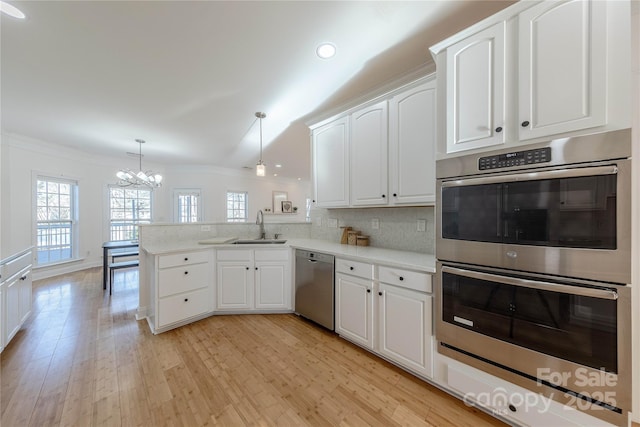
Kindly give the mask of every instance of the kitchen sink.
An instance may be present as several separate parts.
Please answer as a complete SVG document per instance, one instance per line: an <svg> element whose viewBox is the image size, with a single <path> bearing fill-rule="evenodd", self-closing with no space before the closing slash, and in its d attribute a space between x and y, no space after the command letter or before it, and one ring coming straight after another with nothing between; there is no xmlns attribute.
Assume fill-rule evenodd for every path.
<svg viewBox="0 0 640 427"><path fill-rule="evenodd" d="M230 243L233 244L237 244L241 245L246 244L283 244L287 241L286 240L276 239L240 239Z"/></svg>

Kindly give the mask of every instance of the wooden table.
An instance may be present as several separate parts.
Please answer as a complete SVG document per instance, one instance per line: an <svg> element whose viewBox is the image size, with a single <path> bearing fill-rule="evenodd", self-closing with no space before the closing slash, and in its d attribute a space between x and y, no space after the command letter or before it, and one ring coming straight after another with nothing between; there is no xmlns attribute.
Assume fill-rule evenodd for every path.
<svg viewBox="0 0 640 427"><path fill-rule="evenodd" d="M114 249L137 248L139 244L137 240L133 241L112 241L104 242L102 246L103 250L103 289L106 289L106 286L108 278L108 266L109 252Z"/></svg>

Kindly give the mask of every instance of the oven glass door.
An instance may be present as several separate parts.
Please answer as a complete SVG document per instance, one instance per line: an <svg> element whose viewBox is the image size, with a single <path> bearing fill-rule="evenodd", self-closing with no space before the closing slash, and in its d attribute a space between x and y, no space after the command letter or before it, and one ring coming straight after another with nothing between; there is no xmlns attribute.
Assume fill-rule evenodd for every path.
<svg viewBox="0 0 640 427"><path fill-rule="evenodd" d="M450 267L442 267L442 321L500 340L556 357L617 374L617 294L615 289L586 287L543 281L535 281L523 278Z"/></svg>
<svg viewBox="0 0 640 427"><path fill-rule="evenodd" d="M601 167L488 177L444 182L442 186L442 237L446 239L500 243L574 248L616 249L616 220L617 168L613 166Z"/></svg>

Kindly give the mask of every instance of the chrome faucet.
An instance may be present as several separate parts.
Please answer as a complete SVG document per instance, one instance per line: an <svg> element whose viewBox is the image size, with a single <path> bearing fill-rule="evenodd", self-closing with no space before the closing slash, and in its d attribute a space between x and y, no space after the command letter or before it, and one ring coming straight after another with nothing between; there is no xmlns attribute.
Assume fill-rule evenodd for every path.
<svg viewBox="0 0 640 427"><path fill-rule="evenodd" d="M258 210L256 220L256 225L257 223L260 227L260 239L264 240L265 238L265 234L264 223L263 214L262 210Z"/></svg>

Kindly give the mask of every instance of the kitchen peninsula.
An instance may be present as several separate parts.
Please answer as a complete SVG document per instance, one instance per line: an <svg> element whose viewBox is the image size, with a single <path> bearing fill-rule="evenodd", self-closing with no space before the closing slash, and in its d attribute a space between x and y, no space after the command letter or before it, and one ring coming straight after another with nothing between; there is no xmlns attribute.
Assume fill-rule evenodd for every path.
<svg viewBox="0 0 640 427"><path fill-rule="evenodd" d="M238 238L221 236L218 240L209 238L147 243L142 231L140 242L140 306L138 312L138 318L146 317L154 333L162 332L214 314L246 312L240 307L236 310L216 310L220 283L216 283L220 273L219 262L225 260L220 258L221 253L232 257L226 261L240 263L247 272L248 263L259 261L259 256L266 256L268 261L281 261L284 269L283 284L287 302L276 309L261 309L254 306L249 312L292 312L292 280L291 253L293 249L303 249L325 253L346 259L427 273L435 273L435 255L373 247L361 247L320 240L304 238L293 238L280 245L249 244L237 245L233 243ZM162 321L158 324L156 310L160 299L169 295L180 297L183 303L197 302L198 306L184 311L184 318L171 318L171 322ZM167 274L172 278L171 285L157 283ZM279 254L274 260L268 254ZM170 272L175 267L181 268L176 272ZM215 243L200 243L200 241L213 242ZM172 310L181 311L174 306ZM239 258L228 254L236 254Z"/></svg>

